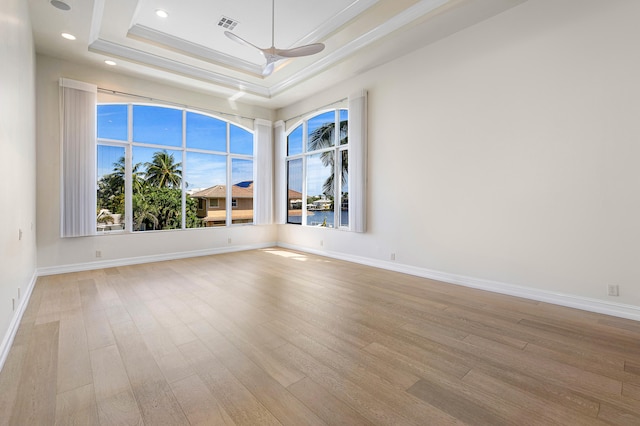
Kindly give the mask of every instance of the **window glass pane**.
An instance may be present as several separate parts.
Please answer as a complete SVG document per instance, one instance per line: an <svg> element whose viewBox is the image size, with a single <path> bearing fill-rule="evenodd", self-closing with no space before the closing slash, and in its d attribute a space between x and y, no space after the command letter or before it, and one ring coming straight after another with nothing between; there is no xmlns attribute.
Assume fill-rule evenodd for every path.
<svg viewBox="0 0 640 426"><path fill-rule="evenodd" d="M97 145L97 210L96 223L98 232L120 231L124 229L125 197L125 148L102 145Z"/></svg>
<svg viewBox="0 0 640 426"><path fill-rule="evenodd" d="M128 135L127 122L128 118L127 105L118 104L116 105L98 105L97 110L97 137L100 139L105 139L120 140L124 141L128 140Z"/></svg>
<svg viewBox="0 0 640 426"><path fill-rule="evenodd" d="M253 155L253 133L250 132L240 127L230 124L230 152L236 154Z"/></svg>
<svg viewBox="0 0 640 426"><path fill-rule="evenodd" d="M307 157L307 172L306 176L307 180L307 225L313 226L334 227L334 195L335 191L334 186L334 151L327 151L322 153L311 155Z"/></svg>
<svg viewBox="0 0 640 426"><path fill-rule="evenodd" d="M182 193L181 188L182 176L181 151L169 150L159 150L151 148L133 147L133 174L132 178L133 226L134 231L181 229L182 211Z"/></svg>
<svg viewBox="0 0 640 426"><path fill-rule="evenodd" d="M155 106L133 105L133 140L137 142L179 147L182 146L182 110Z"/></svg>
<svg viewBox="0 0 640 426"><path fill-rule="evenodd" d="M227 136L227 122L205 115L191 112L187 112L186 117L186 144L187 148L203 149L208 150L226 152L227 148L226 142Z"/></svg>
<svg viewBox="0 0 640 426"><path fill-rule="evenodd" d="M128 121L128 104L99 105L96 111L98 122L98 136L104 141L97 144L97 212L96 227L103 232L124 228L126 170L124 161L132 163L132 207L131 229L135 231L181 229L184 209L186 228L227 225L226 209L232 207L233 216L229 219L231 223L253 223L253 167L254 137L253 132L208 115L167 107L144 105L132 105L133 119ZM110 146L106 139L124 141L123 146ZM232 170L228 173L229 153L249 158L232 158L230 164ZM193 150L215 151L219 153L192 152ZM227 192L231 193L231 199L227 200ZM132 132L133 140L127 138Z"/></svg>
<svg viewBox="0 0 640 426"><path fill-rule="evenodd" d="M234 202L232 206L232 224L245 223L253 223L253 200L254 196L253 189L253 160L237 159L232 160L232 169L231 173L232 183L232 198Z"/></svg>
<svg viewBox="0 0 640 426"><path fill-rule="evenodd" d="M295 130L291 132L287 138L287 155L294 155L302 153L302 144L303 128L300 124Z"/></svg>
<svg viewBox="0 0 640 426"><path fill-rule="evenodd" d="M334 146L335 110L315 116L308 121L308 132L307 151L313 151L329 147Z"/></svg>
<svg viewBox="0 0 640 426"><path fill-rule="evenodd" d="M302 159L295 159L287 162L287 187L288 195L287 199L288 207L287 223L298 224L302 224L302 186L303 182L302 167Z"/></svg>
<svg viewBox="0 0 640 426"><path fill-rule="evenodd" d="M226 208L225 204L226 192L226 157L222 155L217 155L191 152L187 152L185 180L187 187L187 217L186 224L187 228L191 228L203 226L224 226L226 222ZM195 205L195 214L193 209Z"/></svg>
<svg viewBox="0 0 640 426"><path fill-rule="evenodd" d="M348 170L348 152L349 151L345 150L340 153L341 157L340 172L341 170L341 191L340 214L340 226L347 227L349 226L349 193Z"/></svg>
<svg viewBox="0 0 640 426"><path fill-rule="evenodd" d="M348 110L342 109L344 110L340 110L340 145L344 145L348 143Z"/></svg>

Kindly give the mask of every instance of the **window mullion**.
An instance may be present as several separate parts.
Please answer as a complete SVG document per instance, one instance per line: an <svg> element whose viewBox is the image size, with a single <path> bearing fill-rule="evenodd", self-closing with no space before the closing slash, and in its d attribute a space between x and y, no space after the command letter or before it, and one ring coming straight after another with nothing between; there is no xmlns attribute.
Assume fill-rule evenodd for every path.
<svg viewBox="0 0 640 426"><path fill-rule="evenodd" d="M302 205L302 209L301 226L307 226L307 215L308 211L307 206L307 161L308 127L308 123L306 120L303 122L302 143Z"/></svg>
<svg viewBox="0 0 640 426"><path fill-rule="evenodd" d="M334 228L337 229L340 227L340 211L341 179L340 169L342 160L340 154L339 156L340 151L337 145L333 152L334 158L334 168L333 172L334 186L333 200L334 212Z"/></svg>
<svg viewBox="0 0 640 426"><path fill-rule="evenodd" d="M334 145L333 156L334 154L333 162L334 166L333 175L334 182L333 189L334 225L334 229L338 229L340 224L340 207L339 203L341 190L341 177L339 172L341 165L341 158L339 157L340 137L339 130L340 122L339 109L336 109L334 116Z"/></svg>
<svg viewBox="0 0 640 426"><path fill-rule="evenodd" d="M227 123L226 128L227 129L226 136L226 144L227 148L226 159L226 184L225 188L226 194L225 204L226 216L226 220L225 222L226 226L230 226L232 223L232 190L231 185L232 161L230 153L230 125L231 124Z"/></svg>
<svg viewBox="0 0 640 426"><path fill-rule="evenodd" d="M181 208L182 212L181 217L181 229L186 229L186 184L185 180L186 172L186 110L183 110L182 113L183 118L182 123L182 147L181 188Z"/></svg>
<svg viewBox="0 0 640 426"><path fill-rule="evenodd" d="M125 214L126 232L133 232L133 189L133 175L132 177L133 169L132 159L133 155L132 151L133 129L133 108L132 104L128 104L127 116L128 114L127 123L127 140L128 142L125 148Z"/></svg>

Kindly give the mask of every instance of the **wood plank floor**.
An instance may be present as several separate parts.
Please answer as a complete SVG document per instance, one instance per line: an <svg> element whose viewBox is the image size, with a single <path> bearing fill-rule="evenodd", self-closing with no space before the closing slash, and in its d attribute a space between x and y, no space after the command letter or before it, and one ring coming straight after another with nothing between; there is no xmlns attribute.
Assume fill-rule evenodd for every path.
<svg viewBox="0 0 640 426"><path fill-rule="evenodd" d="M0 425L216 425L221 424L350 425L381 424L406 425L580 425L603 424L640 425L640 323L442 283L345 262L276 248L44 277L39 278L0 378Z"/></svg>

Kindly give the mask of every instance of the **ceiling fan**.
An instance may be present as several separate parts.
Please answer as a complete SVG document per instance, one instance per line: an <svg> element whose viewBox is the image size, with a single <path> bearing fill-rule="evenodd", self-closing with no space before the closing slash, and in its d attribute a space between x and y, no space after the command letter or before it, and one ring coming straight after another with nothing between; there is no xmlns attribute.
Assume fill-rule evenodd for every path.
<svg viewBox="0 0 640 426"><path fill-rule="evenodd" d="M241 44L252 47L259 50L266 59L266 63L261 74L265 77L271 75L275 67L275 63L282 59L299 57L312 55L321 52L325 47L323 43L316 43L297 47L289 49L279 49L275 47L275 0L272 0L272 42L270 48L261 48L228 31L223 32L227 37Z"/></svg>

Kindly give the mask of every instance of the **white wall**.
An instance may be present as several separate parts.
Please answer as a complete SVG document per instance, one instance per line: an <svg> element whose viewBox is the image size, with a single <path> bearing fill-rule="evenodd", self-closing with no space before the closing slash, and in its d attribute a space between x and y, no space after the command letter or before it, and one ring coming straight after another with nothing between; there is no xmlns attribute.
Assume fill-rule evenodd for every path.
<svg viewBox="0 0 640 426"><path fill-rule="evenodd" d="M36 248L35 225L36 221L35 172L36 153L35 146L35 58L27 2L20 0L3 0L0 4L0 87L0 149L3 159L3 172L0 181L0 343L7 336L10 325L16 314L12 306L12 298L19 306L18 293L19 287L23 296L33 282L36 269ZM0 344L0 357L4 348ZM22 229L22 239L18 238Z"/></svg>
<svg viewBox="0 0 640 426"><path fill-rule="evenodd" d="M393 251L398 264L538 290L640 307L639 259L640 249L640 55L638 51L640 2L632 0L532 0L407 56L373 70L303 102L278 111L278 119L287 119L363 88L369 91L369 153L368 232L364 234L281 225L278 238L282 244L388 262ZM606 296L606 284L620 285L620 297Z"/></svg>
<svg viewBox="0 0 640 426"><path fill-rule="evenodd" d="M37 135L38 171L37 184L38 210L38 265L40 272L50 273L117 264L134 260L145 260L165 258L182 253L203 253L273 244L278 230L272 226L239 226L191 230L154 232L75 238L60 238L60 155L58 101L59 103L58 79L64 77L95 84L103 88L142 95L208 110L212 110L271 120L273 112L263 108L240 104L194 92L187 91L124 75L119 75L101 68L92 68L45 56L37 55L37 114L38 126ZM96 258L96 250L101 252L101 259ZM132 98L130 102L138 101Z"/></svg>

